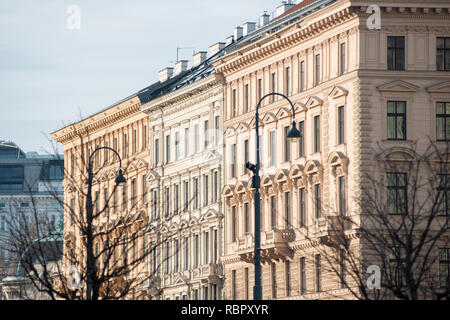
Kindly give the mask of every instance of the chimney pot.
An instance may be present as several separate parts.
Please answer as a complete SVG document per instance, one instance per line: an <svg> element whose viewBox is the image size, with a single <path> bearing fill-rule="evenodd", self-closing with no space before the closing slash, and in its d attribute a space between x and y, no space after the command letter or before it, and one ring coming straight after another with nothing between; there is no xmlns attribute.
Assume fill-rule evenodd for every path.
<svg viewBox="0 0 450 320"><path fill-rule="evenodd" d="M193 62L194 66L196 66L202 63L206 60L207 56L207 52L203 51L199 51L193 55Z"/></svg>
<svg viewBox="0 0 450 320"><path fill-rule="evenodd" d="M270 15L266 12L264 12L262 16L261 16L259 21L260 27L264 26L269 23L270 19Z"/></svg>
<svg viewBox="0 0 450 320"><path fill-rule="evenodd" d="M256 23L254 22L245 22L243 26L243 36L245 36L252 32L256 29Z"/></svg>
<svg viewBox="0 0 450 320"><path fill-rule="evenodd" d="M175 68L175 75L177 75L187 70L188 62L187 60L181 60L177 62Z"/></svg>
<svg viewBox="0 0 450 320"><path fill-rule="evenodd" d="M217 42L209 47L209 53L210 57L211 57L221 50L225 47L225 43L223 42Z"/></svg>
<svg viewBox="0 0 450 320"><path fill-rule="evenodd" d="M166 68L165 68L160 71L159 72L159 80L161 83L166 81L170 78L172 77L174 68L172 67L168 67Z"/></svg>
<svg viewBox="0 0 450 320"><path fill-rule="evenodd" d="M236 41L240 39L243 35L243 28L239 26L234 29L234 40Z"/></svg>

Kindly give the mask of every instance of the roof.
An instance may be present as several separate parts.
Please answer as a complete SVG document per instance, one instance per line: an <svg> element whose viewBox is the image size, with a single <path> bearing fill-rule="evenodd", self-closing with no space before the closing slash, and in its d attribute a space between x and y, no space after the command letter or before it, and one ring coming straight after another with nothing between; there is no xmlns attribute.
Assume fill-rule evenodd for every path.
<svg viewBox="0 0 450 320"><path fill-rule="evenodd" d="M280 19L294 12L311 4L319 0L303 0L303 1L299 3L284 13L277 17L272 20L273 21Z"/></svg>

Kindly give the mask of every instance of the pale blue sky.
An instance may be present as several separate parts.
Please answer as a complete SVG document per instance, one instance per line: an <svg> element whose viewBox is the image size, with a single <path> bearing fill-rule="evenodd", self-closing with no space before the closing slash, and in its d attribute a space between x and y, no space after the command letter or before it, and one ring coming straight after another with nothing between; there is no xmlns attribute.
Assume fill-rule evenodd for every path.
<svg viewBox="0 0 450 320"><path fill-rule="evenodd" d="M1 0L0 8L0 139L13 140L26 151L52 151L48 139L49 133L73 121L80 120L80 116L87 116L157 81L157 73L176 59L176 47L194 47L198 51L207 51L210 45L220 41L232 34L235 27L249 21L256 21L264 11L272 12L281 1L273 0L229 0L225 1L203 0L174 0L170 1L138 0L121 1L117 0L70 0L21 0L7 1ZM69 30L66 25L68 16L67 9L71 5L77 5L81 11L81 29ZM181 51L180 58L192 60L192 49Z"/></svg>

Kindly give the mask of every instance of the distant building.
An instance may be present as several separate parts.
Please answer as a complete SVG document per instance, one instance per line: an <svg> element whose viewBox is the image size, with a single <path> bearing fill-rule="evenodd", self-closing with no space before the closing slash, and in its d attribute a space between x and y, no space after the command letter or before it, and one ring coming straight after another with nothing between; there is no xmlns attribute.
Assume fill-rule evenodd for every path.
<svg viewBox="0 0 450 320"><path fill-rule="evenodd" d="M63 194L62 181L64 177L64 161L62 155L43 155L32 152L26 153L13 142L4 141L0 140L0 280L8 275L15 274L15 266L10 265L11 255L7 245L10 234L11 223L15 223L13 218L17 218L19 212L23 213L27 223L33 223L34 212L54 226L62 222L63 216L63 210L62 206Z"/></svg>

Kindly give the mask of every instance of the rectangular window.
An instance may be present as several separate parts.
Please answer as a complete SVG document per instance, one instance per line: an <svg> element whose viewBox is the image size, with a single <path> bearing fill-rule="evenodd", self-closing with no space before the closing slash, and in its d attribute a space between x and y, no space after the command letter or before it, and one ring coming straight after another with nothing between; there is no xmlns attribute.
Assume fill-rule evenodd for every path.
<svg viewBox="0 0 450 320"><path fill-rule="evenodd" d="M320 292L322 291L321 274L321 256L320 254L316 254L315 257L316 279L316 292Z"/></svg>
<svg viewBox="0 0 450 320"><path fill-rule="evenodd" d="M220 134L220 120L219 116L215 116L215 146L218 146L219 142Z"/></svg>
<svg viewBox="0 0 450 320"><path fill-rule="evenodd" d="M237 239L237 221L236 210L236 206L233 206L232 209L232 215L231 219L232 227L231 233L232 242L235 242Z"/></svg>
<svg viewBox="0 0 450 320"><path fill-rule="evenodd" d="M345 73L346 63L346 53L345 48L346 44L345 43L341 43L340 46L340 75L343 75Z"/></svg>
<svg viewBox="0 0 450 320"><path fill-rule="evenodd" d="M244 290L245 300L248 300L249 298L249 269L247 266L244 270Z"/></svg>
<svg viewBox="0 0 450 320"><path fill-rule="evenodd" d="M213 178L214 187L213 198L214 196L213 200L214 202L218 202L219 188L218 171L214 171Z"/></svg>
<svg viewBox="0 0 450 320"><path fill-rule="evenodd" d="M247 83L244 88L244 111L245 113L249 111L249 86Z"/></svg>
<svg viewBox="0 0 450 320"><path fill-rule="evenodd" d="M262 79L260 79L262 78L258 79L258 92L257 90L258 94L257 97L258 103L259 101L262 97Z"/></svg>
<svg viewBox="0 0 450 320"><path fill-rule="evenodd" d="M165 153L166 159L165 163L168 164L170 161L170 135L166 135L165 140L166 138Z"/></svg>
<svg viewBox="0 0 450 320"><path fill-rule="evenodd" d="M285 192L284 196L285 202L285 225L286 229L288 229L292 228L291 221L291 201L290 192Z"/></svg>
<svg viewBox="0 0 450 320"><path fill-rule="evenodd" d="M245 222L244 227L245 234L249 234L250 232L250 216L249 207L249 203L245 203L244 206L244 218Z"/></svg>
<svg viewBox="0 0 450 320"><path fill-rule="evenodd" d="M209 247L209 232L204 232L204 264L208 264L210 262L209 253L210 248Z"/></svg>
<svg viewBox="0 0 450 320"><path fill-rule="evenodd" d="M210 121L206 120L204 122L204 149L208 149L207 148L209 144L209 122Z"/></svg>
<svg viewBox="0 0 450 320"><path fill-rule="evenodd" d="M190 141L189 132L189 128L185 128L184 133L184 153L185 157L188 157L189 155L189 145Z"/></svg>
<svg viewBox="0 0 450 320"><path fill-rule="evenodd" d="M155 139L154 150L154 165L157 166L160 160L159 157L159 139Z"/></svg>
<svg viewBox="0 0 450 320"><path fill-rule="evenodd" d="M199 196L198 194L199 190L198 178L194 178L194 191L193 189L194 197L194 210L197 210L199 207Z"/></svg>
<svg viewBox="0 0 450 320"><path fill-rule="evenodd" d="M232 144L231 147L230 158L231 166L230 170L231 176L232 178L236 177L236 144Z"/></svg>
<svg viewBox="0 0 450 320"><path fill-rule="evenodd" d="M407 214L407 173L387 173L387 187L388 213L395 215Z"/></svg>
<svg viewBox="0 0 450 320"><path fill-rule="evenodd" d="M238 90L234 89L232 91L232 117L235 117L237 114L237 91Z"/></svg>
<svg viewBox="0 0 450 320"><path fill-rule="evenodd" d="M148 176L144 175L142 177L142 202L145 204L147 201L147 177Z"/></svg>
<svg viewBox="0 0 450 320"><path fill-rule="evenodd" d="M137 192L136 179L132 179L131 184L131 204L132 208L135 208L136 204L136 198Z"/></svg>
<svg viewBox="0 0 450 320"><path fill-rule="evenodd" d="M346 268L345 264L346 258L346 254L344 249L341 249L339 252L339 262L340 266L339 275L340 280L341 288L345 288L346 280Z"/></svg>
<svg viewBox="0 0 450 320"><path fill-rule="evenodd" d="M135 154L137 150L137 130L135 129L133 129L132 134L132 153Z"/></svg>
<svg viewBox="0 0 450 320"><path fill-rule="evenodd" d="M450 248L440 248L439 251L439 277L440 287L443 288L450 288Z"/></svg>
<svg viewBox="0 0 450 320"><path fill-rule="evenodd" d="M344 106L340 106L339 108L338 106L338 144L344 144L345 142L345 125L344 110Z"/></svg>
<svg viewBox="0 0 450 320"><path fill-rule="evenodd" d="M305 257L301 257L303 258L300 258L300 292L303 296L304 293L305 295L307 290L306 281L306 266Z"/></svg>
<svg viewBox="0 0 450 320"><path fill-rule="evenodd" d="M299 130L301 135L299 139L299 157L304 157L305 155L305 134L304 121L300 121L299 124Z"/></svg>
<svg viewBox="0 0 450 320"><path fill-rule="evenodd" d="M437 71L450 71L450 37L437 37L436 40L437 46L436 55Z"/></svg>
<svg viewBox="0 0 450 320"><path fill-rule="evenodd" d="M197 233L194 237L194 268L197 268L199 265L199 236Z"/></svg>
<svg viewBox="0 0 450 320"><path fill-rule="evenodd" d="M176 238L174 241L174 253L175 257L174 268L174 272L178 272L179 270L179 242Z"/></svg>
<svg viewBox="0 0 450 320"><path fill-rule="evenodd" d="M165 187L165 216L166 218L169 217L170 213L170 191L169 187Z"/></svg>
<svg viewBox="0 0 450 320"><path fill-rule="evenodd" d="M394 287L401 287L406 285L406 249L403 247L394 247L390 249L389 256L390 278Z"/></svg>
<svg viewBox="0 0 450 320"><path fill-rule="evenodd" d="M275 196L271 196L270 198L270 202L271 224L272 229L276 229L276 214L277 210L276 209L276 200Z"/></svg>
<svg viewBox="0 0 450 320"><path fill-rule="evenodd" d="M245 140L244 141L244 174L248 173L248 169L246 165L249 160L249 140L247 139Z"/></svg>
<svg viewBox="0 0 450 320"><path fill-rule="evenodd" d="M142 150L145 150L147 147L147 125L143 125L142 132Z"/></svg>
<svg viewBox="0 0 450 320"><path fill-rule="evenodd" d="M285 272L286 290L286 295L287 297L291 296L291 268L290 261L286 261L285 264Z"/></svg>
<svg viewBox="0 0 450 320"><path fill-rule="evenodd" d="M306 223L306 199L305 188L300 188L299 191L299 219L300 227L305 227Z"/></svg>
<svg viewBox="0 0 450 320"><path fill-rule="evenodd" d="M236 300L237 299L236 282L236 270L232 270L232 274L231 278L232 286L231 290L232 300Z"/></svg>
<svg viewBox="0 0 450 320"><path fill-rule="evenodd" d="M387 101L387 134L389 140L406 140L406 135L407 131L406 124L406 101Z"/></svg>
<svg viewBox="0 0 450 320"><path fill-rule="evenodd" d="M314 152L320 152L321 148L321 144L320 129L320 116L315 116L314 119Z"/></svg>
<svg viewBox="0 0 450 320"><path fill-rule="evenodd" d="M174 211L174 214L178 214L179 212L179 202L180 204L179 197L179 184L175 184L174 186L175 192Z"/></svg>
<svg viewBox="0 0 450 320"><path fill-rule="evenodd" d="M290 128L288 127L290 126L286 126L282 129L284 129L284 161L286 162L291 161L291 146L290 139L287 138L288 133Z"/></svg>
<svg viewBox="0 0 450 320"><path fill-rule="evenodd" d="M189 238L187 237L185 237L184 240L185 249L184 250L185 257L184 258L184 269L187 270L189 269Z"/></svg>
<svg viewBox="0 0 450 320"><path fill-rule="evenodd" d="M165 272L167 275L170 271L170 243L167 242L166 245L165 255L165 259L166 263L165 262L166 269L165 267Z"/></svg>
<svg viewBox="0 0 450 320"><path fill-rule="evenodd" d="M306 71L305 66L305 61L301 61L300 68L300 90L302 93L305 89L306 78L305 75Z"/></svg>
<svg viewBox="0 0 450 320"><path fill-rule="evenodd" d="M128 142L128 135L125 133L124 132L122 137L123 141L122 139L123 147L123 157L126 158L128 157L128 151L129 147Z"/></svg>
<svg viewBox="0 0 450 320"><path fill-rule="evenodd" d="M272 166L276 164L276 131L271 131L270 134L270 165Z"/></svg>
<svg viewBox="0 0 450 320"><path fill-rule="evenodd" d="M316 184L314 185L315 197L315 213L316 219L320 218L321 216L321 191L320 184Z"/></svg>
<svg viewBox="0 0 450 320"><path fill-rule="evenodd" d="M158 198L158 194L157 190L153 189L152 192L152 210L154 219L158 218L158 203L157 205Z"/></svg>
<svg viewBox="0 0 450 320"><path fill-rule="evenodd" d="M277 289L276 272L276 264L274 263L272 263L271 266L272 290L272 297L273 299L277 298Z"/></svg>
<svg viewBox="0 0 450 320"><path fill-rule="evenodd" d="M341 216L345 216L346 212L346 197L345 182L345 178L344 176L340 176L338 179L339 191L339 213Z"/></svg>
<svg viewBox="0 0 450 320"><path fill-rule="evenodd" d="M315 57L315 85L319 85L321 80L320 58L320 54L317 54Z"/></svg>
<svg viewBox="0 0 450 320"><path fill-rule="evenodd" d="M271 74L271 93L275 93L277 92L276 87L276 74L275 72ZM275 101L275 96L271 96L271 98L270 98L272 102Z"/></svg>
<svg viewBox="0 0 450 320"><path fill-rule="evenodd" d="M450 175L446 174L437 174L436 176L437 194L437 214L442 216L446 216L450 215Z"/></svg>
<svg viewBox="0 0 450 320"><path fill-rule="evenodd" d="M197 154L199 151L199 126L197 123L194 127L194 154Z"/></svg>
<svg viewBox="0 0 450 320"><path fill-rule="evenodd" d="M180 155L180 141L179 132L176 132L175 135L175 161L177 161L179 159Z"/></svg>
<svg viewBox="0 0 450 320"><path fill-rule="evenodd" d="M122 210L126 210L127 208L127 186L128 185L124 184L122 186Z"/></svg>
<svg viewBox="0 0 450 320"><path fill-rule="evenodd" d="M387 48L388 70L405 70L405 36L388 36L387 41Z"/></svg>
<svg viewBox="0 0 450 320"><path fill-rule="evenodd" d="M209 177L206 173L203 177L204 185L204 195L203 200L204 206L207 206L209 203Z"/></svg>
<svg viewBox="0 0 450 320"><path fill-rule="evenodd" d="M437 102L436 105L436 137L438 141L449 141L450 139L450 102Z"/></svg>
<svg viewBox="0 0 450 320"><path fill-rule="evenodd" d="M290 94L291 80L290 82L291 77L290 72L290 67L286 67L285 70L285 81L284 86L285 84L284 92L286 96L289 96Z"/></svg>
<svg viewBox="0 0 450 320"><path fill-rule="evenodd" d="M218 232L216 228L214 231L214 239L213 256L213 263L217 263L218 257Z"/></svg>
<svg viewBox="0 0 450 320"><path fill-rule="evenodd" d="M184 181L184 210L186 213L189 209L189 183L188 181Z"/></svg>

